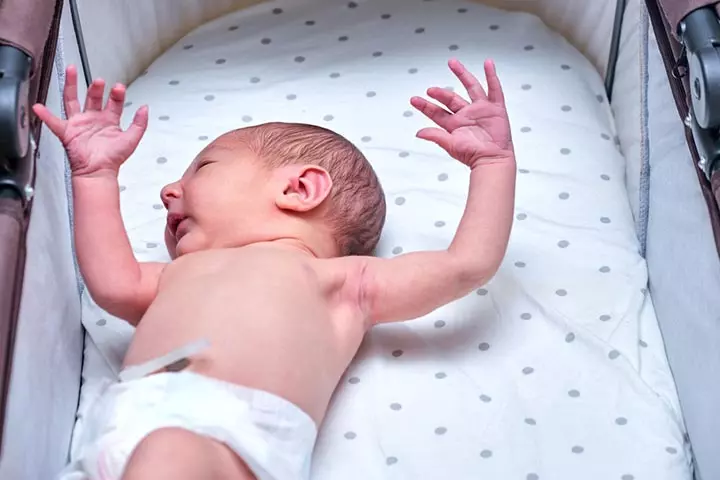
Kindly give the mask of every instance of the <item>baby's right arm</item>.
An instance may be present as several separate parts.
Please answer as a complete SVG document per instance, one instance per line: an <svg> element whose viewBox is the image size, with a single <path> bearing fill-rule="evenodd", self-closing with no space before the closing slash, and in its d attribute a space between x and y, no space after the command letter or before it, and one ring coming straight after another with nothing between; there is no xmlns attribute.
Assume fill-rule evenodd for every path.
<svg viewBox="0 0 720 480"><path fill-rule="evenodd" d="M71 168L74 203L75 241L80 271L91 295L98 305L109 313L136 325L154 299L160 275L165 264L157 263L140 263L136 261L121 218L117 175L120 166L135 150L147 127L148 109L142 106L137 112L130 127L124 132L119 125L125 97L125 86L117 85L112 88L107 104L103 109L104 82L97 78L88 89L84 111L82 111L77 96L77 70L71 65L67 70L64 91L64 103L67 121L56 117L43 105L38 104L33 107L36 114L61 141L67 152Z"/></svg>

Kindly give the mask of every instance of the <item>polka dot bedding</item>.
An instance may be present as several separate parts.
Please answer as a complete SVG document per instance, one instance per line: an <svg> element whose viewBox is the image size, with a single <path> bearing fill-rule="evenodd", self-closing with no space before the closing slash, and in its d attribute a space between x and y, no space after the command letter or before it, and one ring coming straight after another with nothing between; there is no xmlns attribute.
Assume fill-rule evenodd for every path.
<svg viewBox="0 0 720 480"><path fill-rule="evenodd" d="M129 87L125 124L139 105L149 103L151 116L148 134L120 173L122 213L137 257L141 260L168 260L163 246L164 210L159 199L160 186L179 177L196 153L223 131L276 120L312 123L332 128L356 143L375 166L388 196L388 217L377 255L384 257L448 246L463 212L470 172L435 146L415 138L415 132L430 123L411 109L408 98L434 86L462 89L445 65L449 57L457 57L481 76L483 59L494 58L505 90L517 153L518 172L515 222L506 258L496 278L470 295L415 321L381 326L371 331L337 390L317 444L312 479L533 479L659 480L691 478L690 455L674 387L646 285L646 268L639 252L624 183L624 159L617 144L612 116L599 74L583 56L537 18L464 1L382 0L290 0L269 2L222 17L195 30L163 54ZM130 327L96 308L86 297L83 317L88 333L83 391L76 430L84 428L83 415L105 383L113 380L132 332Z"/></svg>

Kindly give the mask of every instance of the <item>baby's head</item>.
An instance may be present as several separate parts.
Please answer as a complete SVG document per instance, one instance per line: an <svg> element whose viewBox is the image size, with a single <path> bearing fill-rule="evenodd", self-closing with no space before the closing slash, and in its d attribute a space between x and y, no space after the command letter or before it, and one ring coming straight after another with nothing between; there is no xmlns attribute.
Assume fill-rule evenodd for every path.
<svg viewBox="0 0 720 480"><path fill-rule="evenodd" d="M269 123L231 131L217 138L196 157L181 179L164 187L160 195L168 211L168 223L165 235L167 246L172 257L206 249L238 247L254 243L284 240L299 242L319 257L371 254L378 242L385 218L385 198L379 181L369 162L353 144L338 134L318 126L289 123Z"/></svg>

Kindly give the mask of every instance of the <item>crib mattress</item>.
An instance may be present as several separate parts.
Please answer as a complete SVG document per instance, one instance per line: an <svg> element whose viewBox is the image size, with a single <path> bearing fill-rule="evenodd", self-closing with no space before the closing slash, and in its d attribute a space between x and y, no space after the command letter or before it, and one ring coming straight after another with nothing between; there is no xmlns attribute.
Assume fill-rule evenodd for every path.
<svg viewBox="0 0 720 480"><path fill-rule="evenodd" d="M147 136L120 173L122 212L136 256L143 261L168 260L163 244L165 213L158 196L161 186L179 177L197 152L223 131L275 120L311 123L332 128L358 144L376 168L388 198L388 218L377 253L385 258L413 251L448 247L464 208L470 172L434 145L415 139L414 132L430 123L410 108L408 99L431 85L462 88L445 66L453 55L480 74L485 57L494 58L505 89L519 165L515 223L506 259L495 278L479 290L422 318L373 328L339 386L318 439L312 479L623 479L690 479L690 455L675 391L646 284L646 266L639 250L624 182L625 160L617 144L612 114L603 91L603 81L587 59L533 15L507 12L465 1L361 0L348 3L328 0L272 1L222 17L193 31L154 62L129 88L126 125L138 105L150 104L151 119ZM77 451L85 413L106 383L114 379L133 330L100 310L86 297L83 320L89 335L83 389L73 451Z"/></svg>

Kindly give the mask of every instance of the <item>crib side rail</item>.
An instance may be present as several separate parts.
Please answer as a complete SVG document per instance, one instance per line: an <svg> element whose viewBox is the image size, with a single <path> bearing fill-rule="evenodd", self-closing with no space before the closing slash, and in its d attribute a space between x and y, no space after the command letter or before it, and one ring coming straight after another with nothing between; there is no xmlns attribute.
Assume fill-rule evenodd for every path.
<svg viewBox="0 0 720 480"><path fill-rule="evenodd" d="M718 206L720 201L720 25L718 15L720 4L719 0L646 0L648 12L668 76L669 82L678 111L685 124L685 131L688 147L696 165L696 171L712 225L716 247L720 255L720 210Z"/></svg>
<svg viewBox="0 0 720 480"><path fill-rule="evenodd" d="M0 449L2 449L6 407L8 398L15 336L25 261L25 240L31 212L37 150L41 124L34 116L30 107L34 102L45 102L52 70L63 0L3 0L0 4Z"/></svg>

